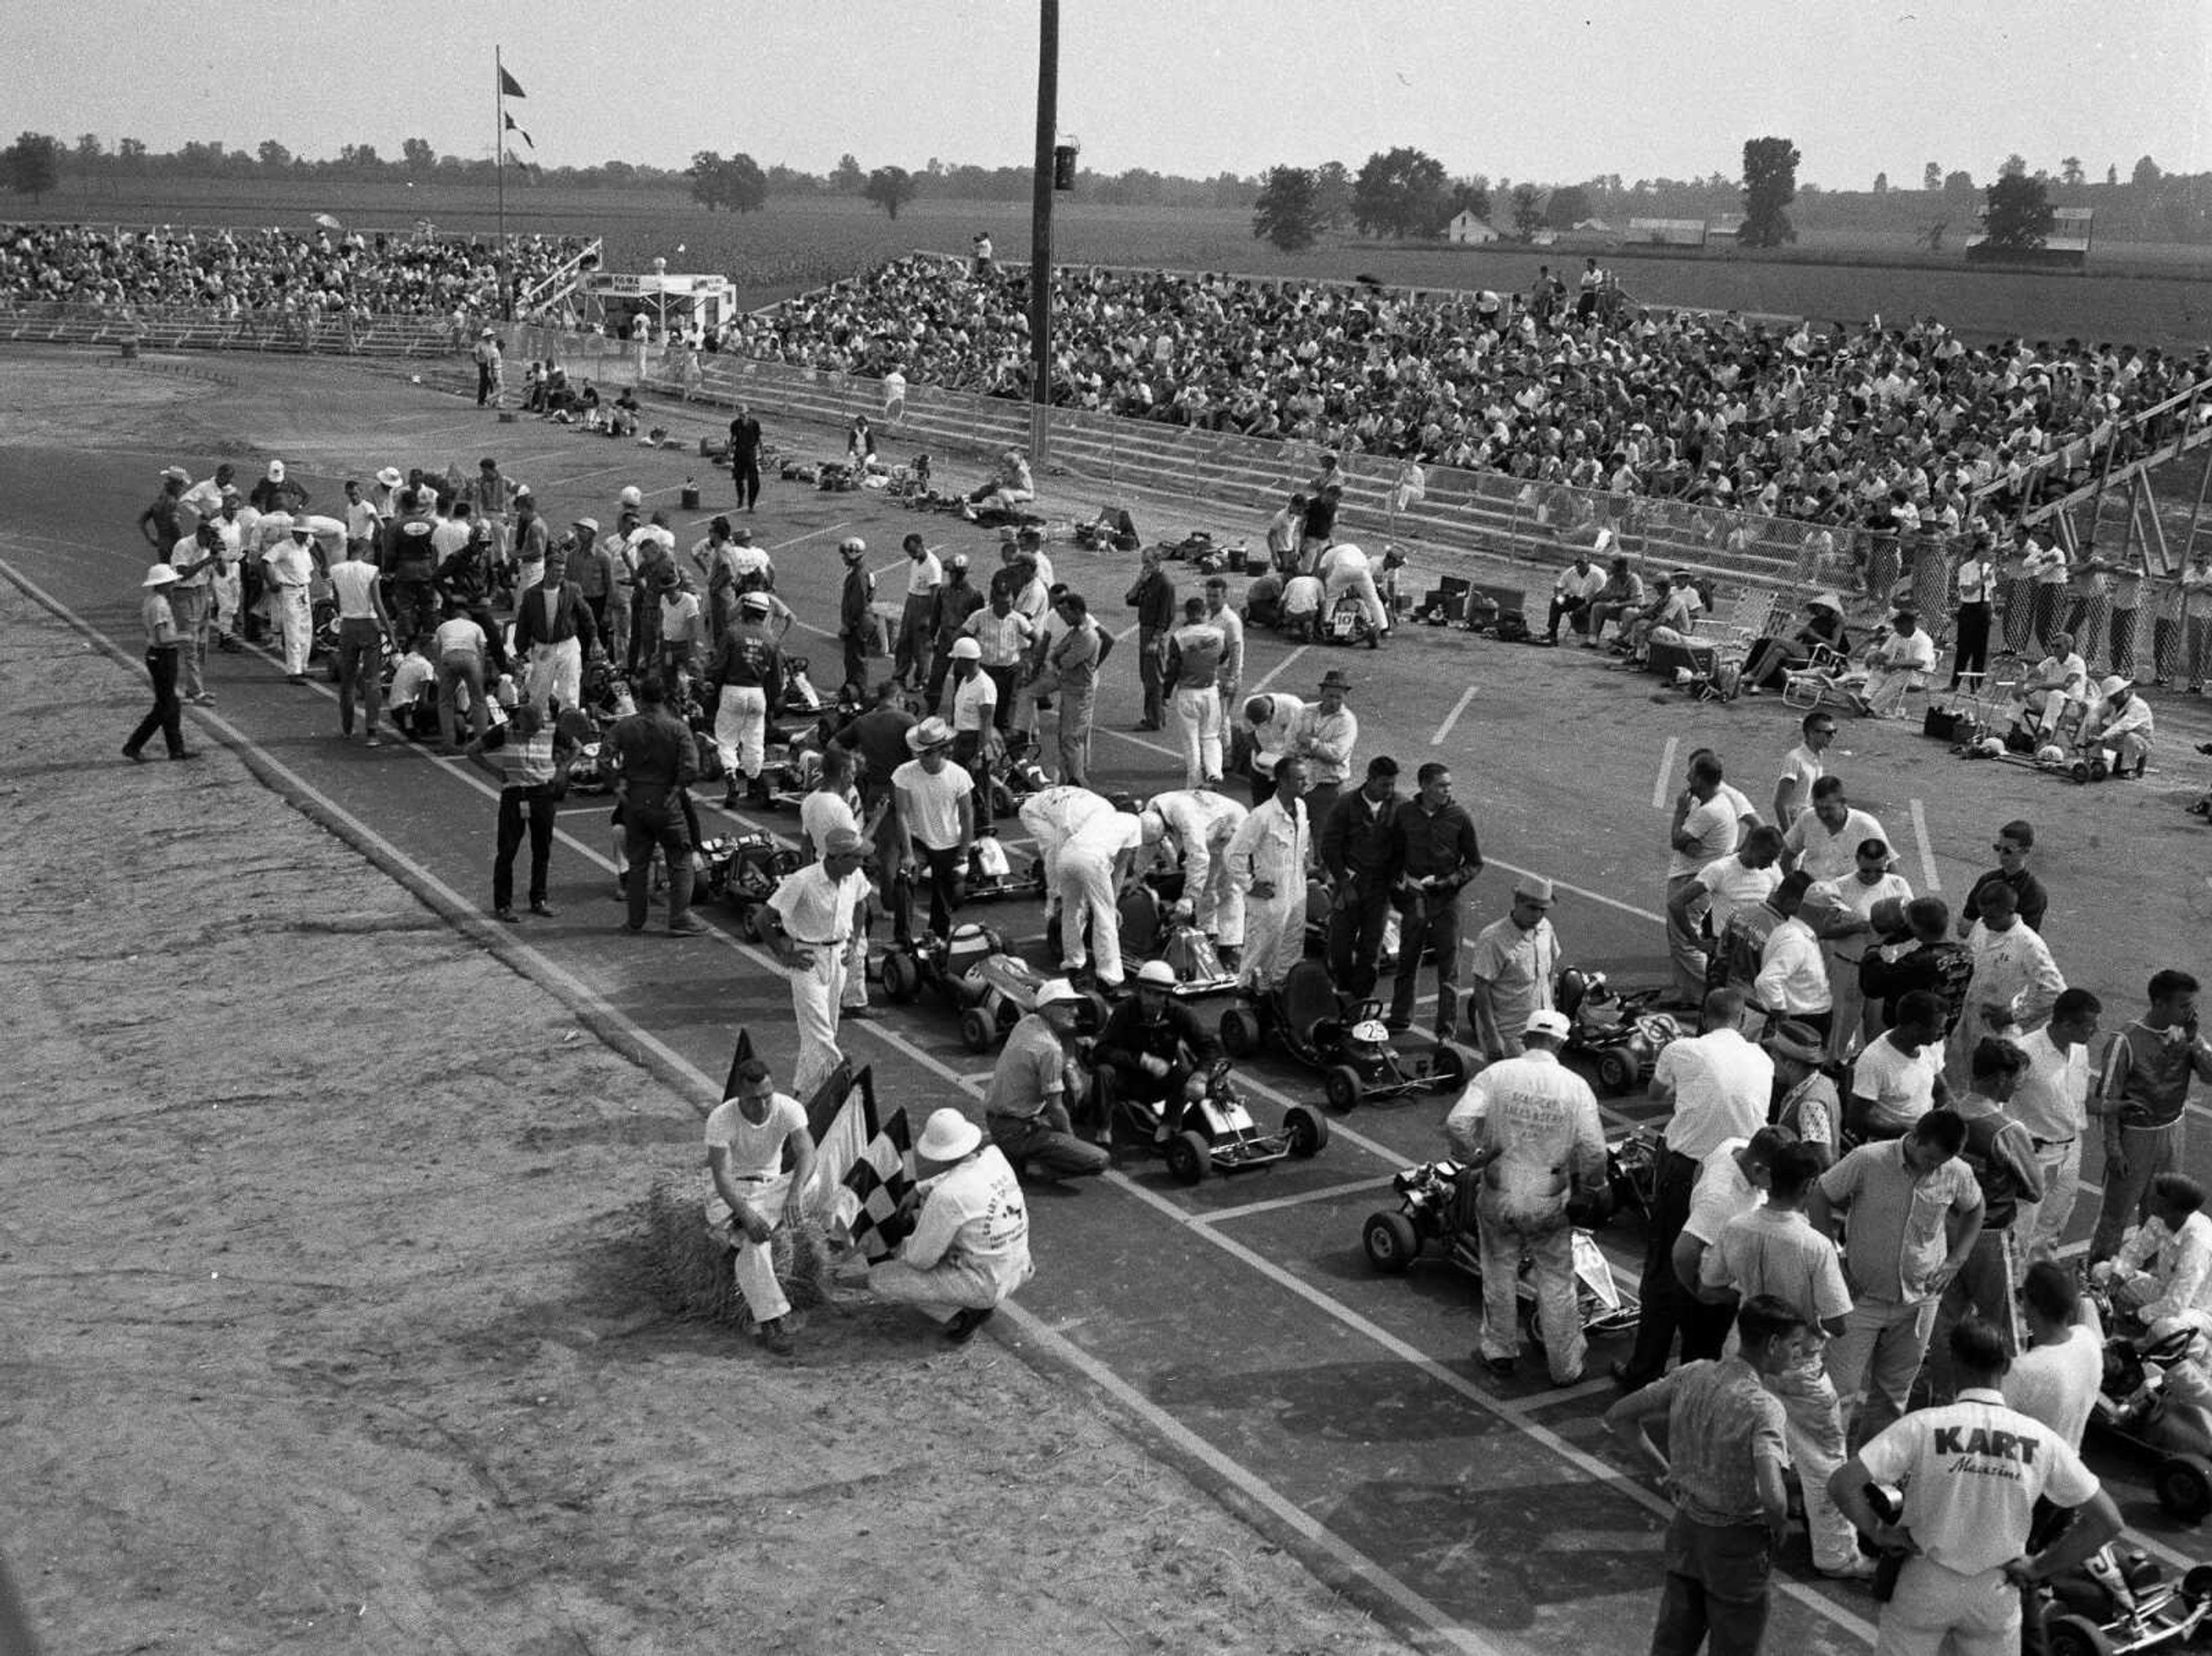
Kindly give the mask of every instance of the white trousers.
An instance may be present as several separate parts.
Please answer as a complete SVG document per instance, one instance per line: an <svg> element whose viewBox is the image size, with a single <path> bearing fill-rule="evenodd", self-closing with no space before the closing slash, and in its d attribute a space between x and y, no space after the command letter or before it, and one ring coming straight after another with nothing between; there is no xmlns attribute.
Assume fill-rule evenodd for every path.
<svg viewBox="0 0 2212 1656"><path fill-rule="evenodd" d="M1276 987L1304 954L1306 888L1302 878L1286 889L1279 887L1273 898L1261 899L1245 895L1245 941L1238 975L1239 986L1265 991Z"/></svg>
<svg viewBox="0 0 2212 1656"><path fill-rule="evenodd" d="M218 634L226 637L234 636L239 630L242 594L241 577L234 565L228 573L215 575L210 581L213 623Z"/></svg>
<svg viewBox="0 0 2212 1656"><path fill-rule="evenodd" d="M306 587L275 585L270 597L280 633L284 670L288 676L305 675L308 664L313 631L312 610Z"/></svg>
<svg viewBox="0 0 2212 1656"><path fill-rule="evenodd" d="M1376 586L1370 569L1360 568L1349 571L1333 571L1325 583L1328 607L1332 607L1343 594L1351 592L1358 597L1369 625L1378 633L1388 628L1389 618Z"/></svg>
<svg viewBox="0 0 2212 1656"><path fill-rule="evenodd" d="M2023 1276L2027 1265L2056 1257L2080 1191L2081 1149L2079 1137L2059 1144L2036 1146L2036 1156L2043 1180L2044 1196L2039 1203L2019 1203L2012 1233L2025 1242L2014 1256L2017 1271Z"/></svg>
<svg viewBox="0 0 2212 1656"><path fill-rule="evenodd" d="M994 1275L975 1265L951 1262L919 1269L896 1259L872 1267L867 1277L867 1289L883 1301L911 1305L942 1323L961 1309L993 1309L1008 1296Z"/></svg>
<svg viewBox="0 0 2212 1656"><path fill-rule="evenodd" d="M558 643L533 644L527 674L526 698L544 713L550 699L557 700L562 708L576 707L580 699L582 648L580 640L571 639Z"/></svg>
<svg viewBox="0 0 2212 1656"><path fill-rule="evenodd" d="M717 1194L706 1205L708 1225L726 1230L733 1245L732 1269L735 1282L756 1321L765 1322L786 1315L791 1307L775 1277L771 1243L753 1243L742 1228L732 1224L730 1211ZM781 1174L759 1184L737 1180L738 1188L755 1211L774 1228L781 1228L789 1190L788 1175Z"/></svg>
<svg viewBox="0 0 2212 1656"><path fill-rule="evenodd" d="M1095 956L1096 972L1101 981L1112 986L1122 980L1122 964L1111 858L1079 849L1062 851L1056 864L1065 971L1079 971L1087 963L1084 930L1086 910L1089 917L1091 954Z"/></svg>
<svg viewBox="0 0 2212 1656"><path fill-rule="evenodd" d="M792 1076L792 1094L805 1102L843 1060L836 1040L846 980L848 949L845 945L812 947L813 966L791 974L792 1003L800 1044Z"/></svg>
<svg viewBox="0 0 2212 1656"><path fill-rule="evenodd" d="M1875 1656L2012 1656L2019 1646L2021 1610L2019 1590L1999 1568L1965 1575L1922 1556L1908 1559L1899 1574L1891 1600L1881 1609Z"/></svg>
<svg viewBox="0 0 2212 1656"><path fill-rule="evenodd" d="M757 685L725 685L721 691L714 720L714 741L726 777L742 773L749 781L758 779L763 766L767 702L764 688Z"/></svg>
<svg viewBox="0 0 2212 1656"><path fill-rule="evenodd" d="M1222 945L1242 948L1246 932L1246 897L1230 877L1224 852L1231 833L1224 833L1218 845L1201 840L1186 848L1184 858L1184 895L1193 902L1194 924Z"/></svg>
<svg viewBox="0 0 2212 1656"><path fill-rule="evenodd" d="M1181 736L1185 767L1184 786L1194 789L1220 780L1223 771L1223 711L1219 695L1213 687L1180 688L1175 694L1174 705L1181 724Z"/></svg>

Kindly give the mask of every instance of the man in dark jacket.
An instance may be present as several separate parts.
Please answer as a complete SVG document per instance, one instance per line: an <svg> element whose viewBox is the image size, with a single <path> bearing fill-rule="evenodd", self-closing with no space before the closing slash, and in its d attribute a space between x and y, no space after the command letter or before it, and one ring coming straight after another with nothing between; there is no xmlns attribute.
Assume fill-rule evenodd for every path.
<svg viewBox="0 0 2212 1656"><path fill-rule="evenodd" d="M691 842L684 807L685 787L697 776L697 756L691 733L665 707L665 690L658 675L648 675L636 686L638 713L615 723L605 738L624 837L628 931L643 931L649 903L651 862L656 846L665 854L668 871L671 935L684 937L703 935L709 929L690 913L694 877Z"/></svg>
<svg viewBox="0 0 2212 1656"><path fill-rule="evenodd" d="M1203 1091L1205 1076L1222 1051L1213 1034L1188 1005L1174 998L1175 973L1164 961L1149 961L1135 974L1134 992L1114 1009L1097 1039L1095 1052L1103 1096L1109 1104L1107 1119L1097 1123L1103 1137L1114 1098L1157 1104L1163 1110L1155 1141L1164 1145L1176 1136L1189 1100Z"/></svg>
<svg viewBox="0 0 2212 1656"><path fill-rule="evenodd" d="M1319 854L1331 886L1332 901L1328 947L1328 967L1340 992L1357 1001L1371 997L1378 977L1377 961L1404 849L1395 820L1401 804L1395 787L1399 767L1395 759L1382 755L1370 761L1362 787L1337 799L1322 828Z"/></svg>
<svg viewBox="0 0 2212 1656"><path fill-rule="evenodd" d="M874 579L866 567L866 543L857 536L841 542L840 553L845 565L845 577L842 591L838 637L842 646L842 683L864 691L867 684L867 645L874 623L871 608L875 587Z"/></svg>
<svg viewBox="0 0 2212 1656"><path fill-rule="evenodd" d="M1146 548L1141 555L1142 573L1125 596L1125 603L1138 612L1139 675L1144 697L1143 716L1135 729L1157 731L1164 726L1164 686L1167 641L1176 620L1174 584L1161 567L1161 555L1157 548Z"/></svg>

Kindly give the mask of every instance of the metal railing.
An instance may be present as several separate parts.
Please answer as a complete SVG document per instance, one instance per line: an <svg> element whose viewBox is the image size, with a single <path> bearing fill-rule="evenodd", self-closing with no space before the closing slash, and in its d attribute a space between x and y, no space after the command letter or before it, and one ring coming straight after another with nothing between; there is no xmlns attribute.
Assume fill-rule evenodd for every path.
<svg viewBox="0 0 2212 1656"><path fill-rule="evenodd" d="M471 331L447 317L381 314L362 317L343 312L309 313L246 309L233 317L199 306L153 305L112 306L0 300L0 338L16 343L52 343L122 346L127 349L242 350L379 356L431 357L465 349Z"/></svg>

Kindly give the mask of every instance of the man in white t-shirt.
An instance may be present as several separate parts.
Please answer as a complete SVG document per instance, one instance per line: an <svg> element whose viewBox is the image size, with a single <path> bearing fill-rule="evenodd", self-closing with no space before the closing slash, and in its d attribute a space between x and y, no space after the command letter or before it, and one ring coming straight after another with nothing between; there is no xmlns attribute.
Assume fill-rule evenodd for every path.
<svg viewBox="0 0 2212 1656"><path fill-rule="evenodd" d="M904 737L913 758L895 771L890 779L897 838L902 859L928 882L930 895L929 926L936 936L948 936L973 845L975 830L974 781L969 772L950 762L952 733L943 719L933 716L907 731ZM898 918L902 928L908 921L903 913Z"/></svg>
<svg viewBox="0 0 2212 1656"><path fill-rule="evenodd" d="M1773 821L1786 831L1802 813L1810 808L1813 788L1826 773L1823 753L1832 743L1838 728L1832 713L1818 709L1804 716L1801 727L1802 743L1784 755L1773 800Z"/></svg>
<svg viewBox="0 0 2212 1656"><path fill-rule="evenodd" d="M1832 1059L1845 1060L1876 1031L1867 1016L1867 1001L1860 978L1865 952L1876 938L1872 914L1880 904L1893 901L1900 909L1915 896L1908 880L1893 870L1892 849L1881 840L1869 840L1855 847L1855 868L1849 877L1818 884L1808 906L1807 918L1820 938L1823 965L1828 979L1833 1011L1829 1050Z"/></svg>
<svg viewBox="0 0 2212 1656"><path fill-rule="evenodd" d="M2014 1228L2022 1263L2052 1259L2063 1238L2079 1192L2082 1137L2087 1128L2090 1043L2096 1036L2103 1005L2095 995L2084 988L2069 987L2057 998L2048 1025L2014 1039L2027 1062L2015 1085L2009 1111L2031 1136L2044 1187L2040 1202L2021 1204Z"/></svg>
<svg viewBox="0 0 2212 1656"><path fill-rule="evenodd" d="M2063 1266L2047 1259L2029 1265L2021 1284L2020 1304L2030 1342L2004 1377L2002 1390L2008 1404L2048 1427L2069 1446L2078 1450L2102 1386L2104 1338L2093 1302L2084 1301L2073 1275Z"/></svg>
<svg viewBox="0 0 2212 1656"><path fill-rule="evenodd" d="M1851 1096L1845 1101L1847 1122L1863 1137L1895 1137L1908 1131L1929 1111L1949 1101L1949 1089L1942 1072L1942 1034L1946 1009L1940 997L1928 991L1911 991L1899 998L1896 1023L1863 1050L1851 1071Z"/></svg>
<svg viewBox="0 0 2212 1656"><path fill-rule="evenodd" d="M1705 1158L1692 1191L1689 1216L1675 1241L1672 1255L1676 1280L1688 1296L1682 1314L1681 1361L1720 1356L1734 1313L1733 1304L1716 1308L1702 1296L1701 1275L1705 1260L1730 1221L1765 1203L1776 1156L1796 1140L1787 1130L1767 1125L1747 1139L1731 1139Z"/></svg>
<svg viewBox="0 0 2212 1656"><path fill-rule="evenodd" d="M2081 1562L2121 1532L2121 1513L2075 1451L2048 1427L2006 1404L2000 1389L2009 1364L2001 1337L1985 1323L1969 1318L1951 1331L1950 1352L1962 1386L1954 1403L1909 1414L1874 1438L1832 1476L1829 1493L1856 1526L1883 1550L1909 1552L1880 1617L1877 1647L1885 1652L1996 1656L2019 1647L2022 1588ZM2032 1520L2039 1497L2078 1513L2041 1552L2028 1554ZM1903 1487L1902 1518L1893 1525L1875 1513L1866 1492L1869 1484Z"/></svg>
<svg viewBox="0 0 2212 1656"><path fill-rule="evenodd" d="M792 1008L800 1041L793 1076L793 1088L810 1096L844 1061L836 1040L854 938L867 895L867 881L860 870L865 844L856 829L839 828L827 835L821 860L800 867L781 880L759 913L768 943L791 974Z"/></svg>
<svg viewBox="0 0 2212 1656"><path fill-rule="evenodd" d="M1735 852L1705 864L1688 881L1671 889L1667 901L1672 922L1704 938L1717 941L1725 935L1729 920L1739 910L1753 907L1767 900L1784 877L1778 864L1784 834L1771 824L1762 824L1745 834Z"/></svg>
<svg viewBox="0 0 2212 1656"><path fill-rule="evenodd" d="M738 1066L735 1093L709 1113L704 1131L706 1162L714 1191L705 1207L707 1223L733 1249L733 1277L766 1345L777 1355L790 1355L793 1344L782 1322L791 1307L775 1277L771 1246L772 1234L780 1225L799 1223L815 1166L815 1149L804 1107L794 1099L775 1089L768 1065L755 1058ZM783 1167L787 1150L792 1166Z"/></svg>
<svg viewBox="0 0 2212 1656"><path fill-rule="evenodd" d="M914 1229L894 1259L867 1270L854 1283L884 1300L912 1305L945 1325L945 1335L956 1344L966 1342L1006 1299L1033 1276L1026 1204L1013 1169L996 1146L984 1143L981 1131L951 1107L932 1113L915 1147L921 1162L938 1168L918 1182L921 1203Z"/></svg>

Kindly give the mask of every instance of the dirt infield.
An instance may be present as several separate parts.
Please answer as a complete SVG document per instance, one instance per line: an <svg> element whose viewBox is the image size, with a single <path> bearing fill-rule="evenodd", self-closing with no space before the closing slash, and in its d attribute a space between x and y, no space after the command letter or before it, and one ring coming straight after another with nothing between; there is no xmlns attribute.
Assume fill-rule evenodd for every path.
<svg viewBox="0 0 2212 1656"><path fill-rule="evenodd" d="M988 1338L951 1353L915 1322L876 1309L812 1313L795 1362L777 1363L742 1337L666 1315L648 1289L633 1206L657 1171L692 1162L696 1109L586 1035L555 998L462 936L218 750L196 765L123 764L114 747L144 698L137 680L7 585L0 585L0 697L10 709L0 769L14 851L0 870L17 1035L5 1102L10 1194L0 1217L0 1367L10 1401L0 1434L1 1544L49 1651L246 1652L317 1647L416 1652L1157 1650L1383 1652L1399 1644L1118 1432L1115 1423Z"/></svg>

